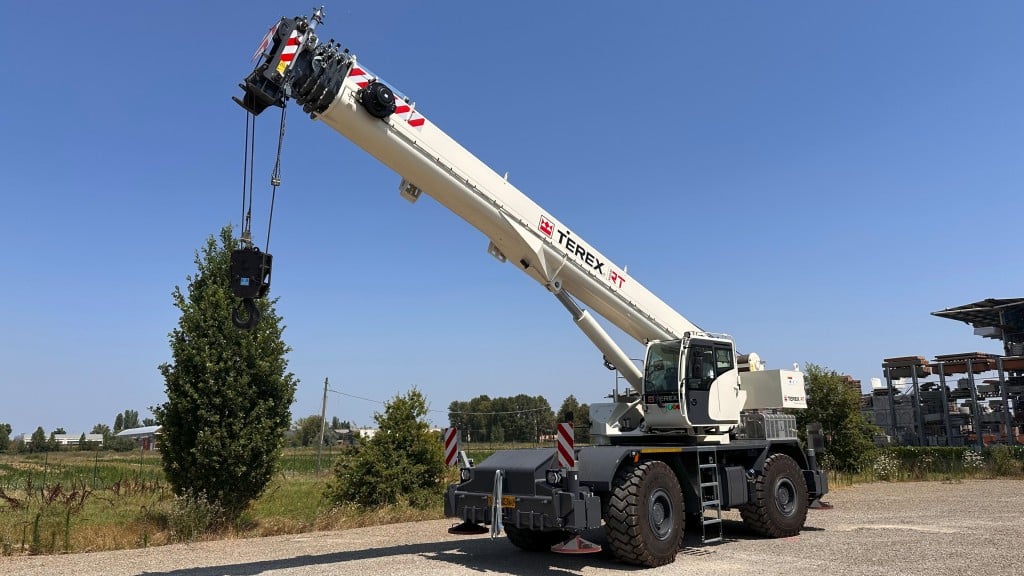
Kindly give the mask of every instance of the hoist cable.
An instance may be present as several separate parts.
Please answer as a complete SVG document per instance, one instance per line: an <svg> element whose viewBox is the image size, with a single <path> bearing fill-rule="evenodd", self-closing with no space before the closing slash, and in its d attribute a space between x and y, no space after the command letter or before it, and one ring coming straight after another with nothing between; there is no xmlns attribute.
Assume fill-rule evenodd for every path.
<svg viewBox="0 0 1024 576"><path fill-rule="evenodd" d="M255 163L255 156L256 116L252 117L251 133L249 138L250 146L249 159L250 157L249 172L249 187L248 210L245 231L251 235L251 214L253 203L253 193L254 187L253 183Z"/></svg>
<svg viewBox="0 0 1024 576"><path fill-rule="evenodd" d="M251 112L245 111L246 120L245 129L245 142L243 150L243 170L241 208L242 212L240 222L242 226L242 230L244 233L246 218L246 211L247 181L249 178L249 142L250 124Z"/></svg>
<svg viewBox="0 0 1024 576"><path fill-rule="evenodd" d="M276 191L281 182L281 156L286 125L286 107L282 107L279 131L279 136L276 155L275 165L271 176L272 194L268 218L268 223L266 241L264 252L269 254L269 246L274 209L276 197Z"/></svg>

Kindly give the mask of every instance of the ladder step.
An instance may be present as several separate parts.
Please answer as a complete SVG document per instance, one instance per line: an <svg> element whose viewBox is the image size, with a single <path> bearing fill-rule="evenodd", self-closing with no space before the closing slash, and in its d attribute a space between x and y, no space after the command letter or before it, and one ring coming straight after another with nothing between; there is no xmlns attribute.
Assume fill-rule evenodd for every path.
<svg viewBox="0 0 1024 576"><path fill-rule="evenodd" d="M699 467L701 469L708 469L717 468L717 464L713 463L709 463L711 464L700 464Z"/></svg>
<svg viewBox="0 0 1024 576"><path fill-rule="evenodd" d="M705 526L717 524L721 524L722 520L717 518L713 518L711 519L706 519L703 521L703 525Z"/></svg>
<svg viewBox="0 0 1024 576"><path fill-rule="evenodd" d="M700 485L701 488L716 486L718 486L718 482L702 482Z"/></svg>
<svg viewBox="0 0 1024 576"><path fill-rule="evenodd" d="M722 536L718 536L718 537L711 538L707 538L703 539L703 543L706 544L710 544L719 543L723 541L723 537Z"/></svg>
<svg viewBox="0 0 1024 576"><path fill-rule="evenodd" d="M709 500L711 501L706 501L702 502L705 508L716 508L720 505L718 500Z"/></svg>

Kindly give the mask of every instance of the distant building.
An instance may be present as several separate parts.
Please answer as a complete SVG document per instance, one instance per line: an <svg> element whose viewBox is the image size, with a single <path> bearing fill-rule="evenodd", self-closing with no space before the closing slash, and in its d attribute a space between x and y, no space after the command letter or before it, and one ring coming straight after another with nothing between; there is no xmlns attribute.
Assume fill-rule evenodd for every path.
<svg viewBox="0 0 1024 576"><path fill-rule="evenodd" d="M359 438L367 440L372 439L378 431L377 429L373 428L357 428L354 432Z"/></svg>
<svg viewBox="0 0 1024 576"><path fill-rule="evenodd" d="M128 438L133 440L140 449L145 450L153 450L158 449L157 442L157 437L161 432L161 426L155 425L145 427L126 429L119 432L114 436L121 438Z"/></svg>
<svg viewBox="0 0 1024 576"><path fill-rule="evenodd" d="M82 438L82 434L53 434L52 437L59 446L79 446L80 442ZM85 434L85 441L91 443L103 444L104 438L102 434ZM32 444L32 434L21 434L21 442L27 446Z"/></svg>

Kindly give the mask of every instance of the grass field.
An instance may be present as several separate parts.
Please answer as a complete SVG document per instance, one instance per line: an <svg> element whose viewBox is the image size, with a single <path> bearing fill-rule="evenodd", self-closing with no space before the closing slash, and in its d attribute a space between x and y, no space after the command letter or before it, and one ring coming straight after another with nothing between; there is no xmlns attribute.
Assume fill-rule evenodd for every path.
<svg viewBox="0 0 1024 576"><path fill-rule="evenodd" d="M180 529L182 521L174 505L174 496L165 479L158 454L137 451L129 453L95 452L59 452L36 454L0 455L0 555L96 551L160 545L194 536ZM321 474L317 476L317 457L315 449L288 449L283 455L278 472L263 495L239 521L214 534L202 534L199 538L249 537L437 518L442 516L441 500L429 510L417 510L406 507L385 508L371 513L333 505L324 499L323 494L337 452L328 450L321 456Z"/></svg>
<svg viewBox="0 0 1024 576"><path fill-rule="evenodd" d="M0 555L61 553L135 548L193 539L241 538L442 518L442 501L423 511L400 505L369 511L331 504L322 496L338 451L323 452L318 476L316 449L286 449L276 475L265 492L238 521L213 533L188 530L194 520L180 510L165 478L158 453L60 452L38 454L0 455ZM945 480L969 477L1021 476L1022 448L992 447L982 454L954 448L895 448L882 451L864 471L854 474L832 474L831 482L834 487L869 481ZM496 449L535 447L503 445L471 446L466 446L469 457L479 463ZM457 471L450 468L448 481L456 481Z"/></svg>

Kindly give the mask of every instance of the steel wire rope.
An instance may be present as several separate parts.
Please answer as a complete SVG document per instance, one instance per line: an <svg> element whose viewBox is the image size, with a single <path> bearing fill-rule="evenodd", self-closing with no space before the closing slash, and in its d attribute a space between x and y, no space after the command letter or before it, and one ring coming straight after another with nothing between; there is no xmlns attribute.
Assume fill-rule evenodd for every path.
<svg viewBox="0 0 1024 576"><path fill-rule="evenodd" d="M248 181L248 207L245 206L245 192L243 187L243 215L242 238L244 243L247 239L251 245L251 214L253 202L253 185L255 161L255 150L256 118L250 112L246 111L246 142L245 169L248 173L244 175L243 182L244 187L246 176Z"/></svg>
<svg viewBox="0 0 1024 576"><path fill-rule="evenodd" d="M267 235L264 253L269 253L269 247L276 195L276 191L281 182L281 156L286 125L286 107L282 107L275 164L271 177L272 194L268 218Z"/></svg>

